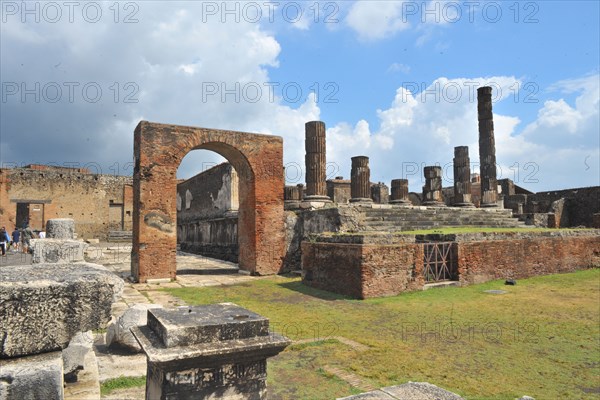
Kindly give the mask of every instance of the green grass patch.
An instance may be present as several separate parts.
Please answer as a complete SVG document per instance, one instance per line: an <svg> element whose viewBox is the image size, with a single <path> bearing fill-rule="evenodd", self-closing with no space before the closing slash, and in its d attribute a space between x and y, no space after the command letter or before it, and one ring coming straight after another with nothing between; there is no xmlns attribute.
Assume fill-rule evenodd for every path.
<svg viewBox="0 0 600 400"><path fill-rule="evenodd" d="M355 300L307 287L297 278L273 277L231 286L163 289L190 304L233 302L269 318L273 330L294 340L310 339L316 342L292 345L269 362L269 389L275 399L321 399L347 396L359 390L324 372L324 366L333 366L359 376L365 382L377 387L401 384L409 381L427 381L457 393L468 399L500 399L517 398L525 394L542 399L568 398L597 399L600 390L600 269L591 269L568 274L551 275L519 280L516 286L505 286L501 280L460 288L450 288L407 293L393 297L364 300ZM359 351L332 338L339 336L370 346L366 351ZM484 293L492 288L509 292L501 295Z"/></svg>
<svg viewBox="0 0 600 400"><path fill-rule="evenodd" d="M146 376L136 377L127 377L121 376L121 377L110 379L105 381L100 384L101 395L103 396L107 395L116 390L123 389L145 386L146 384Z"/></svg>

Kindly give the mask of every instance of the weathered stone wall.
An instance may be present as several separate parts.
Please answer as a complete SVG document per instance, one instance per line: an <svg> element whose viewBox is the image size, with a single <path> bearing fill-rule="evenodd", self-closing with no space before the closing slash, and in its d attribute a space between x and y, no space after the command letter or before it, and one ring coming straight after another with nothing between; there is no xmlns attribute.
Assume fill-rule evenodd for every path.
<svg viewBox="0 0 600 400"><path fill-rule="evenodd" d="M556 215L550 219L553 221L557 221L556 224L550 224L550 227L576 227L580 226L593 227L593 214L600 212L600 186L593 187L570 189L555 191L541 192L533 194L518 194L504 196L505 207L512 209L514 213L518 213L521 206L523 214L527 214L522 218L530 224L538 226L549 226L547 213L552 213Z"/></svg>
<svg viewBox="0 0 600 400"><path fill-rule="evenodd" d="M71 218L75 220L78 238L94 237L104 239L110 230L130 230L132 222L132 199L131 192L132 178L125 176L91 174L75 169L46 167L48 169L34 168L20 168L0 169L0 225L12 230L17 223L17 203L30 203L30 226L34 229L44 229L43 225L48 219L59 218Z"/></svg>
<svg viewBox="0 0 600 400"><path fill-rule="evenodd" d="M227 163L222 163L198 174L177 185L177 217L178 225L206 219L223 217L227 212L233 211L237 211L239 207L238 190L239 183L237 174L231 164Z"/></svg>
<svg viewBox="0 0 600 400"><path fill-rule="evenodd" d="M569 226L573 227L580 226L592 227L593 223L593 214L600 212L600 185L593 187L569 189L555 191L540 192L527 196L528 202L537 202L541 212L552 212L551 208L552 203L562 198L566 199L564 207L568 216Z"/></svg>

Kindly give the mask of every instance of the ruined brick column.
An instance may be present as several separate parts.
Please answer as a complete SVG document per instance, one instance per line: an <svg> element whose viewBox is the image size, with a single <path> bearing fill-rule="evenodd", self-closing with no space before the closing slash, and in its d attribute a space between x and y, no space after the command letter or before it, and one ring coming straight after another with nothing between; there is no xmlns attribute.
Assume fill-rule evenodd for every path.
<svg viewBox="0 0 600 400"><path fill-rule="evenodd" d="M357 156L351 158L352 162L351 173L351 197L350 202L363 202L368 203L372 202L370 184L370 177L369 158L365 156Z"/></svg>
<svg viewBox="0 0 600 400"><path fill-rule="evenodd" d="M324 122L320 121L310 121L305 124L305 147L306 187L305 200L314 201L329 201L326 190L326 131Z"/></svg>
<svg viewBox="0 0 600 400"><path fill-rule="evenodd" d="M425 185L423 187L423 206L445 207L443 200L442 189L442 168L439 166L424 166Z"/></svg>
<svg viewBox="0 0 600 400"><path fill-rule="evenodd" d="M410 205L411 203L409 199L409 194L408 179L395 179L391 181L391 197L390 204L403 205Z"/></svg>
<svg viewBox="0 0 600 400"><path fill-rule="evenodd" d="M477 89L478 99L479 142L481 186L481 207L497 207L498 194L497 191L497 180L494 131L492 108L492 88L488 86Z"/></svg>
<svg viewBox="0 0 600 400"><path fill-rule="evenodd" d="M471 178L470 167L469 148L466 146L459 146L454 148L454 157L453 161L454 177L454 196L453 205L460 207L474 207L471 196Z"/></svg>

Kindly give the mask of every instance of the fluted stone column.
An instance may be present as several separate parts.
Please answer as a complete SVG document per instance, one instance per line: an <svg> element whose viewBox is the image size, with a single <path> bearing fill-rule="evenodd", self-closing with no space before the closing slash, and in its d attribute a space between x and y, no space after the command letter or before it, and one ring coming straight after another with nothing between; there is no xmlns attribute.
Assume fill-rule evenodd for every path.
<svg viewBox="0 0 600 400"><path fill-rule="evenodd" d="M351 158L352 162L351 173L351 197L350 202L358 202L371 203L370 177L369 158L365 156L357 156Z"/></svg>
<svg viewBox="0 0 600 400"><path fill-rule="evenodd" d="M401 206L406 205L410 205L411 203L409 199L409 194L408 179L395 179L391 181L391 197L390 204L400 205Z"/></svg>
<svg viewBox="0 0 600 400"><path fill-rule="evenodd" d="M492 108L492 88L488 86L477 89L478 101L479 142L480 167L481 183L481 207L497 207L498 194L497 191L497 178L496 167L495 144L493 119Z"/></svg>
<svg viewBox="0 0 600 400"><path fill-rule="evenodd" d="M306 191L304 199L311 201L329 201L326 190L326 133L324 121L310 121L305 124L305 148L306 152L305 156L306 178Z"/></svg>
<svg viewBox="0 0 600 400"><path fill-rule="evenodd" d="M428 206L443 207L445 206L442 193L442 168L439 166L424 166L425 185L423 187L423 200L422 205Z"/></svg>
<svg viewBox="0 0 600 400"><path fill-rule="evenodd" d="M454 177L454 196L453 205L459 207L474 207L472 202L471 185L470 160L469 155L469 148L466 146L459 146L454 148L454 157L453 161Z"/></svg>

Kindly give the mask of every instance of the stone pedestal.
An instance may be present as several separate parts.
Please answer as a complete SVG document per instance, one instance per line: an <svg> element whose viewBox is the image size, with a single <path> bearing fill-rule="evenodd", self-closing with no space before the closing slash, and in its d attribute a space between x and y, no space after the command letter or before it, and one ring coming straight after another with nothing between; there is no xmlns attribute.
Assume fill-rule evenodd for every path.
<svg viewBox="0 0 600 400"><path fill-rule="evenodd" d="M369 158L365 156L357 156L351 158L352 162L351 171L351 196L350 203L372 203L370 185L370 177Z"/></svg>
<svg viewBox="0 0 600 400"><path fill-rule="evenodd" d="M330 201L326 191L326 131L324 122L320 121L310 121L305 124L305 143L306 191L304 199L311 201Z"/></svg>
<svg viewBox="0 0 600 400"><path fill-rule="evenodd" d="M471 189L472 189L471 180L469 150L467 146L459 146L454 148L453 171L454 169L454 196L453 205L459 207L473 207Z"/></svg>
<svg viewBox="0 0 600 400"><path fill-rule="evenodd" d="M46 223L46 238L63 239L74 239L75 228L75 224L73 219L65 218L59 218L55 219L49 219Z"/></svg>
<svg viewBox="0 0 600 400"><path fill-rule="evenodd" d="M278 334L269 332L269 321L264 317L231 303L223 303L212 305L148 310L147 325L130 329L147 355L147 372L146 399L158 400L169 399L266 399L267 358L277 354L290 344L290 340Z"/></svg>
<svg viewBox="0 0 600 400"><path fill-rule="evenodd" d="M32 263L36 264L41 263L64 263L85 262L84 254L89 245L86 243L80 241L59 239L31 239L32 259Z"/></svg>
<svg viewBox="0 0 600 400"><path fill-rule="evenodd" d="M477 89L478 99L479 142L480 167L481 183L481 207L497 207L498 194L497 181L494 131L492 107L492 87L482 87Z"/></svg>
<svg viewBox="0 0 600 400"><path fill-rule="evenodd" d="M409 198L409 194L408 179L395 179L391 181L391 195L390 204L401 206L406 206L411 205Z"/></svg>
<svg viewBox="0 0 600 400"><path fill-rule="evenodd" d="M389 204L389 188L384 184L380 182L371 186L371 198L375 204Z"/></svg>
<svg viewBox="0 0 600 400"><path fill-rule="evenodd" d="M439 166L424 166L425 185L423 187L423 198L422 205L426 206L441 207L445 207L442 192L442 168Z"/></svg>

